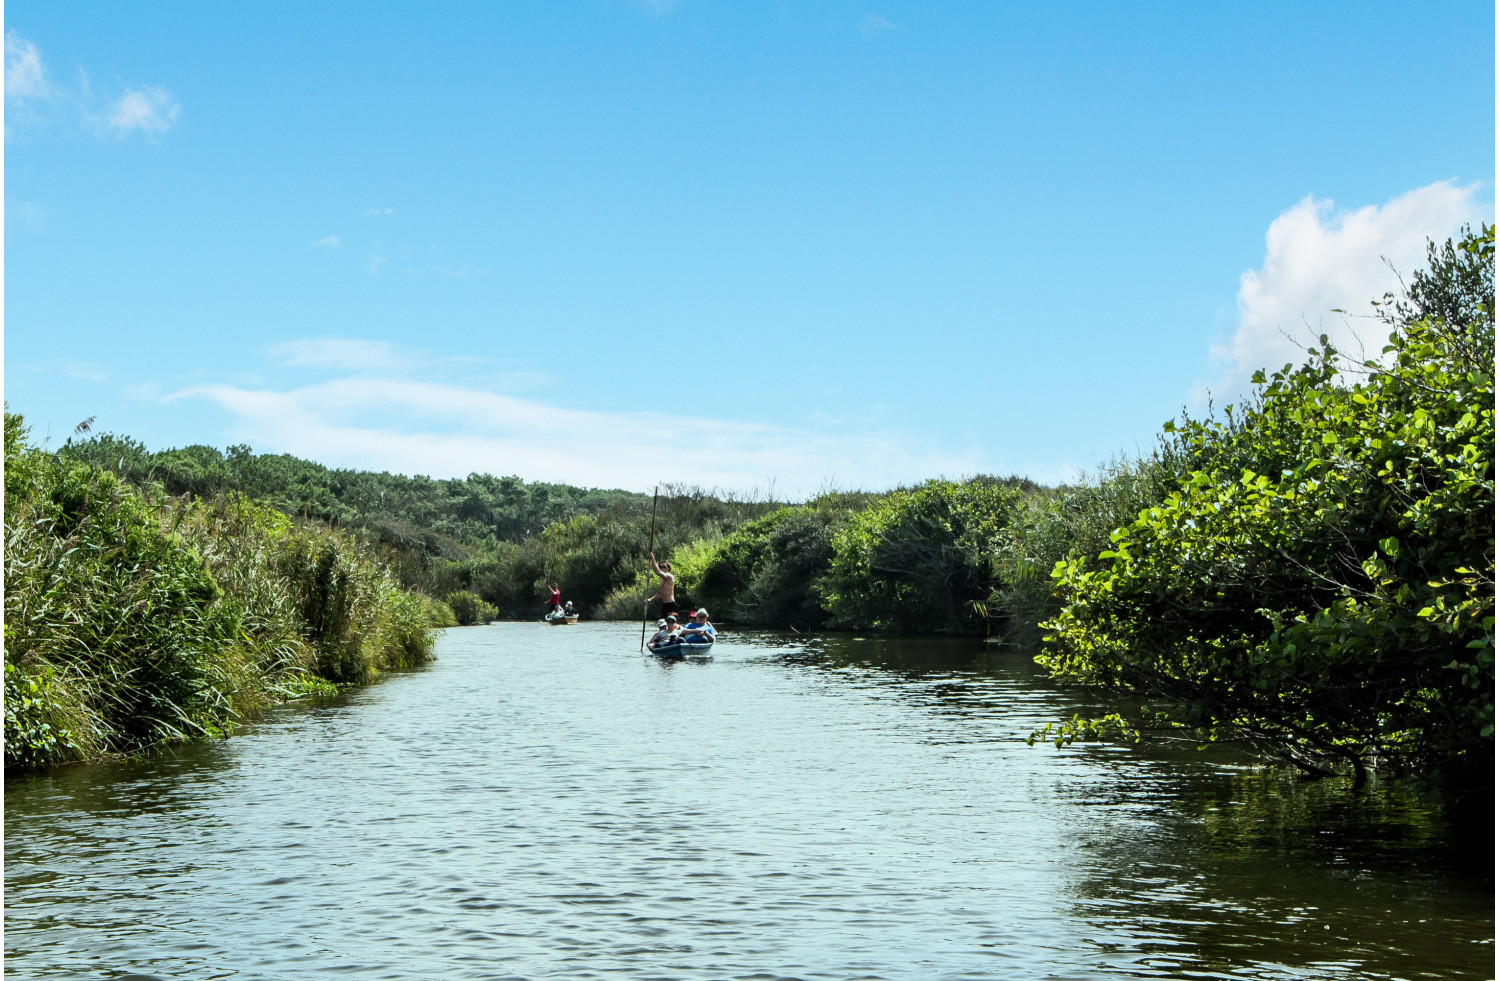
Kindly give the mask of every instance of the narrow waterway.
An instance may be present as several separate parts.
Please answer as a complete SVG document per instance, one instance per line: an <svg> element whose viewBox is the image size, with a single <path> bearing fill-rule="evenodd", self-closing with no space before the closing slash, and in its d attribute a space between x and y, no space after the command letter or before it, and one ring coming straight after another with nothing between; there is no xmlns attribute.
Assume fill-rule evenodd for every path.
<svg viewBox="0 0 1500 981"><path fill-rule="evenodd" d="M7 978L778 979L1491 978L1495 903L1486 842L1476 863L1428 804L1393 787L1303 782L1190 750L1025 746L1027 731L1080 709L1022 654L989 652L972 643L729 634L708 663L665 663L638 655L639 630L622 624L499 624L446 631L436 663L320 705L280 709L232 740L167 750L148 759L5 781L5 973Z"/></svg>

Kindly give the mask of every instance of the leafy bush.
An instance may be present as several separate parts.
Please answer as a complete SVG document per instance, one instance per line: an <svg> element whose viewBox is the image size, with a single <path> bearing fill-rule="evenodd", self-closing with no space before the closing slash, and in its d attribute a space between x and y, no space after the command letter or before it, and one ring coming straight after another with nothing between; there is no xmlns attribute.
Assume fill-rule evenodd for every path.
<svg viewBox="0 0 1500 981"><path fill-rule="evenodd" d="M727 622L782 627L799 624L803 630L818 627L827 619L820 603L818 589L833 557L832 528L837 516L828 507L785 507L750 523L716 543L694 580L695 603L706 605Z"/></svg>
<svg viewBox="0 0 1500 981"><path fill-rule="evenodd" d="M962 484L933 480L913 490L900 491L849 516L832 534L832 562L819 590L833 626L906 632L941 630L972 631L982 629L984 602L992 593L991 557L1004 529L1021 508L1024 494L1018 487L984 477Z"/></svg>
<svg viewBox="0 0 1500 981"><path fill-rule="evenodd" d="M486 602L473 592L464 590L451 593L444 599L456 618L457 625L471 625L488 623L496 618L498 611L495 606Z"/></svg>
<svg viewBox="0 0 1500 981"><path fill-rule="evenodd" d="M1350 365L1324 341L1308 364L1257 377L1258 394L1238 415L1168 427L1186 472L1171 494L1114 533L1108 549L1061 563L1054 573L1066 604L1048 625L1055 640L1041 660L1060 678L1105 686L1154 699L1164 724L1191 729L1198 739L1242 739L1317 773L1343 762L1361 776L1371 760L1393 772L1423 775L1459 792L1490 784L1493 774L1494 430L1494 233L1431 252L1431 269L1416 276L1406 298L1381 308L1394 329L1382 360ZM1065 731L1063 737L1131 724L1117 717ZM1351 385L1344 379L1351 368L1366 379Z"/></svg>
<svg viewBox="0 0 1500 981"><path fill-rule="evenodd" d="M7 764L38 766L138 750L159 741L224 734L270 699L314 690L316 675L339 681L367 680L380 670L419 663L431 656L433 601L403 591L346 535L313 525L297 525L284 514L229 492L210 501L145 496L108 472L28 447L23 419L6 413L5 679L6 683L5 757Z"/></svg>
<svg viewBox="0 0 1500 981"><path fill-rule="evenodd" d="M163 528L153 509L110 474L76 464L43 462L13 441L6 455L39 475L29 492L7 499L5 571L7 685L25 700L7 715L7 759L32 763L61 762L94 751L124 751L158 741L216 732L236 717L235 697L251 654L241 646L238 620L200 558L176 535ZM51 744L39 735L45 726L61 738Z"/></svg>

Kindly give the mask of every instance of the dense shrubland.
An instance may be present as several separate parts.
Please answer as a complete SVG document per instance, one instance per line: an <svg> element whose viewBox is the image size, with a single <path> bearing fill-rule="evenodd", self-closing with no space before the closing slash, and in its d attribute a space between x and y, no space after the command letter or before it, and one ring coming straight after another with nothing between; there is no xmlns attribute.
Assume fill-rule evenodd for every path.
<svg viewBox="0 0 1500 981"><path fill-rule="evenodd" d="M519 541L580 514L594 514L617 502L650 507L649 497L616 490L595 490L479 474L452 480L334 469L287 455L254 454L248 446L232 446L224 451L201 445L153 452L129 437L105 434L70 440L58 454L111 470L133 485L158 485L168 494L207 498L232 490L288 513L352 529L360 529L403 550L450 558L469 554L458 542L487 546L502 541Z"/></svg>
<svg viewBox="0 0 1500 981"><path fill-rule="evenodd" d="M1403 299L1388 298L1377 310L1392 332L1381 358L1351 363L1324 341L1304 364L1257 377L1255 397L1223 418L1170 425L1166 445L1179 473L1169 493L1120 526L1102 551L1075 550L1053 573L1062 608L1046 626L1053 637L1041 660L1059 677L1146 697L1151 703L1143 718L1076 721L1062 737L1108 729L1165 728L1201 741L1236 738L1318 774L1342 763L1362 779L1368 766L1424 777L1457 795L1493 787L1494 583L1494 232L1431 250L1430 267L1414 276Z"/></svg>
<svg viewBox="0 0 1500 981"><path fill-rule="evenodd" d="M593 618L637 619L655 581L647 572L647 550L673 562L682 606L707 606L719 624L985 635L1034 651L1057 678L1119 691L1139 713L1065 723L1057 739L1159 731L1199 741L1234 739L1315 773L1378 768L1423 777L1457 795L1489 785L1493 746L1494 435L1493 430L1493 229L1434 250L1403 294L1376 304L1392 339L1379 359L1351 361L1323 342L1306 361L1257 378L1252 398L1208 419L1171 422L1149 455L1114 462L1076 486L1044 487L1019 477L937 480L880 494L827 492L801 504L739 499L671 485L658 498L475 475L458 482L330 470L292 458L195 447L156 453L113 435L70 442L52 463L35 453L19 466L62 475L79 460L114 470L150 496L193 493L238 507L283 530L264 536L292 583L339 581L321 548L350 541L288 520L305 514L349 528L411 594L369 576L348 586L469 622L541 616L549 582ZM362 631L340 628L338 603L300 586L283 597L266 594L234 616L290 604L304 625L283 635L277 618L257 613L264 636L214 670L280 677L299 669L337 680L367 675ZM188 636L221 637L228 607L173 557L160 565ZM76 680L63 659L43 659L16 682L67 705ZM224 583L212 557L209 505L197 505L170 531L193 543L215 588ZM127 500L122 481L85 467L48 494ZM191 687L208 729L235 683L206 674ZM50 548L24 560L43 570L71 539L65 520L46 517ZM68 481L87 479L98 491L70 491ZM231 491L265 500L282 513L230 495ZM163 526L155 514L131 519L143 527ZM396 620L375 633L397 638Z"/></svg>
<svg viewBox="0 0 1500 981"><path fill-rule="evenodd" d="M297 523L284 514L231 492L205 499L152 494L131 486L114 473L30 447L21 416L5 414L5 764L47 765L136 750L164 741L224 734L269 701L372 678L383 670L417 664L431 657L430 627L453 623L449 609L403 589L349 535L315 524Z"/></svg>

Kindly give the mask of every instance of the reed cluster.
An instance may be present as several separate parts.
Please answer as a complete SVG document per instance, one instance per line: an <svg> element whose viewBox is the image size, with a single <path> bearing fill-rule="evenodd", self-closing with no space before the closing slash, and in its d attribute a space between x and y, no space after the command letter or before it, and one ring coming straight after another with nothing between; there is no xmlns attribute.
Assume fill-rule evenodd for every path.
<svg viewBox="0 0 1500 981"><path fill-rule="evenodd" d="M44 766L136 751L160 742L226 734L269 702L374 678L379 672L429 660L433 642L429 627L453 622L447 607L402 589L353 536L313 523L303 523L230 491L206 500L130 485L114 473L30 447L23 418L7 412L5 419L5 765Z"/></svg>

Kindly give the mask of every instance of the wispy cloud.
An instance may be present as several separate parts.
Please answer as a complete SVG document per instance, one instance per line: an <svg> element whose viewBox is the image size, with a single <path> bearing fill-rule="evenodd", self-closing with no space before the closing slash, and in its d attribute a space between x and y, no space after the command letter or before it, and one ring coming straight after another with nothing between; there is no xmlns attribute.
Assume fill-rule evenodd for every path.
<svg viewBox="0 0 1500 981"><path fill-rule="evenodd" d="M25 225L33 231L41 231L45 229L46 223L46 212L41 205L31 202L6 202L6 209L7 218L13 214Z"/></svg>
<svg viewBox="0 0 1500 981"><path fill-rule="evenodd" d="M1487 220L1493 205L1482 207L1476 198L1477 186L1462 187L1444 180L1409 192L1381 205L1343 212L1331 201L1308 196L1273 220L1266 234L1266 256L1260 269L1243 272L1238 295L1238 323L1231 340L1212 349L1213 358L1228 369L1215 385L1200 386L1199 401L1210 388L1215 397L1233 397L1247 391L1254 370L1301 362L1319 334L1325 333L1341 348L1373 354L1383 347L1388 330L1380 321L1361 315L1370 310L1369 302L1400 288L1397 271L1404 276L1424 264L1427 240L1445 240L1465 222ZM1348 310L1354 317L1334 312Z"/></svg>
<svg viewBox="0 0 1500 981"><path fill-rule="evenodd" d="M14 29L6 30L4 51L5 71L4 83L6 102L20 103L30 99L47 98L53 94L39 52L35 44L22 38Z"/></svg>
<svg viewBox="0 0 1500 981"><path fill-rule="evenodd" d="M236 418L234 437L270 451L287 452L335 465L451 477L478 471L595 486L648 487L659 481L674 480L727 488L750 488L772 480L792 495L809 494L834 480L886 487L942 474L958 476L983 469L978 454L947 454L914 437L891 433L838 431L829 427L802 429L661 413L606 412L565 408L511 395L441 383L352 376L283 391L220 384L189 387L166 397L170 400L208 400L228 410ZM278 348L306 362L366 358L368 363L382 362L400 352L377 342L337 342L345 346L319 349L309 341Z"/></svg>
<svg viewBox="0 0 1500 981"><path fill-rule="evenodd" d="M272 361L283 366L324 368L340 370L373 371L389 371L428 360L415 352L389 342L339 338L321 338L317 339L300 339L271 345L267 352Z"/></svg>
<svg viewBox="0 0 1500 981"><path fill-rule="evenodd" d="M136 133L159 134L172 127L180 114L180 106L167 89L159 85L127 85L118 95L101 97L95 93L86 71L79 67L76 86L60 88L51 82L37 45L9 29L5 37L5 92L7 107L6 131L8 137L12 125L32 126L48 122L79 127L92 132L121 139Z"/></svg>
<svg viewBox="0 0 1500 981"><path fill-rule="evenodd" d="M367 261L367 268L371 276L378 275L381 269L388 264L389 258L385 254L377 254L371 256Z"/></svg>
<svg viewBox="0 0 1500 981"><path fill-rule="evenodd" d="M395 213L393 208L388 207L382 208L371 207L364 210L362 214L366 217L382 217L391 215Z"/></svg>
<svg viewBox="0 0 1500 981"><path fill-rule="evenodd" d="M310 247L315 248L325 248L336 249L341 248L343 243L339 236L335 235L329 235L321 239L316 240L310 243Z"/></svg>
<svg viewBox="0 0 1500 981"><path fill-rule="evenodd" d="M863 35L868 37L889 31L900 30L895 24L883 17L875 14L867 14L861 23L860 30Z"/></svg>
<svg viewBox="0 0 1500 981"><path fill-rule="evenodd" d="M47 361L26 363L15 365L18 369L45 376L60 374L83 381L96 382L107 381L110 377L109 366L97 362L62 359L52 359Z"/></svg>
<svg viewBox="0 0 1500 981"><path fill-rule="evenodd" d="M111 375L107 366L96 362L78 362L68 361L61 366L64 374L80 380L100 382L108 380Z"/></svg>
<svg viewBox="0 0 1500 981"><path fill-rule="evenodd" d="M167 90L159 86L144 86L139 88L128 88L119 98L114 101L106 119L107 126L119 136L123 137L135 131L158 133L170 128L176 121L180 108Z"/></svg>
<svg viewBox="0 0 1500 981"><path fill-rule="evenodd" d="M133 402L149 403L161 398L161 386L155 382L138 382L126 386L121 390L124 397Z"/></svg>

